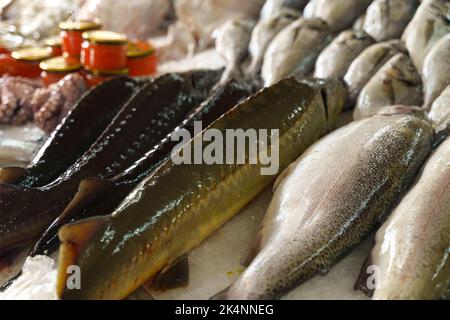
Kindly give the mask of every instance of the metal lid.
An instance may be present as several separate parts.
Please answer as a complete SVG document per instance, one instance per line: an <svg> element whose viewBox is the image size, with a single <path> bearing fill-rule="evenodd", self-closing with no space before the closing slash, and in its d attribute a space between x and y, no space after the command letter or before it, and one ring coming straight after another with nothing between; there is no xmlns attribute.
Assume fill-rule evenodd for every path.
<svg viewBox="0 0 450 320"><path fill-rule="evenodd" d="M127 48L127 52L126 54L128 58L136 58L143 57L151 55L156 52L155 51L155 50L150 43L146 42L138 41L139 42L133 41L128 43Z"/></svg>
<svg viewBox="0 0 450 320"><path fill-rule="evenodd" d="M69 59L62 57L56 57L54 58L48 59L41 62L39 66L42 70L50 72L70 72L79 70L82 66L80 63L73 59Z"/></svg>
<svg viewBox="0 0 450 320"><path fill-rule="evenodd" d="M122 45L127 43L128 41L127 36L124 34L111 31L102 30L99 30L95 31L91 31L83 33L82 38L92 43L105 44L118 45Z"/></svg>
<svg viewBox="0 0 450 320"><path fill-rule="evenodd" d="M51 49L47 47L29 47L27 48L19 49L12 52L11 55L14 59L23 61L36 62L44 60L52 57Z"/></svg>
<svg viewBox="0 0 450 320"><path fill-rule="evenodd" d="M91 21L87 20L67 20L69 21L62 22L58 25L61 30L72 31L82 31L97 30L101 28L102 26L100 22L95 20Z"/></svg>
<svg viewBox="0 0 450 320"><path fill-rule="evenodd" d="M59 47L62 46L62 39L58 36L52 36L54 37L49 37L43 40L43 44L47 46L55 47L55 46Z"/></svg>
<svg viewBox="0 0 450 320"><path fill-rule="evenodd" d="M85 68L91 75L96 76L115 76L128 75L129 70L128 69L128 68L113 70L105 70L91 69L87 69Z"/></svg>

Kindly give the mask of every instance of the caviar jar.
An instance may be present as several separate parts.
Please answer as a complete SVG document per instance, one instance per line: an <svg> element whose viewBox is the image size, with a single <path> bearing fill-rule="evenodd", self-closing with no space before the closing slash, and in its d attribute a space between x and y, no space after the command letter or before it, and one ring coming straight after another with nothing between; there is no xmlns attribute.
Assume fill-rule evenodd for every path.
<svg viewBox="0 0 450 320"><path fill-rule="evenodd" d="M61 56L42 61L39 65L42 71L41 76L43 83L47 86L60 80L65 76L71 73L77 72L81 71L82 67L80 63L76 60L72 58L67 58Z"/></svg>
<svg viewBox="0 0 450 320"><path fill-rule="evenodd" d="M101 24L96 21L66 21L59 24L61 31L60 36L62 40L62 50L64 55L70 57L79 59L81 54L82 34L87 31L96 30L101 29Z"/></svg>
<svg viewBox="0 0 450 320"><path fill-rule="evenodd" d="M127 61L126 50L128 41L126 35L110 31L104 31L100 30L98 31L93 31L84 33L82 46L81 61L85 68L89 70L124 70L127 66Z"/></svg>
<svg viewBox="0 0 450 320"><path fill-rule="evenodd" d="M53 36L55 37L51 37L44 39L43 44L51 50L52 56L56 57L57 56L61 56L62 54L62 39L58 36Z"/></svg>
<svg viewBox="0 0 450 320"><path fill-rule="evenodd" d="M13 51L10 56L15 60L14 68L15 68L14 76L20 76L30 78L39 78L41 71L39 65L41 61L51 58L52 54L50 49L45 47L32 47L28 48L25 48Z"/></svg>
<svg viewBox="0 0 450 320"><path fill-rule="evenodd" d="M155 52L155 50L151 44L145 41L133 41L128 43L127 50L127 66L129 70L129 76L147 76L154 75L157 70L157 58Z"/></svg>
<svg viewBox="0 0 450 320"><path fill-rule="evenodd" d="M85 77L86 81L88 87L93 87L103 82L118 76L124 76L128 75L128 69L124 68L124 69L115 70L111 71L103 70L87 70L87 73Z"/></svg>

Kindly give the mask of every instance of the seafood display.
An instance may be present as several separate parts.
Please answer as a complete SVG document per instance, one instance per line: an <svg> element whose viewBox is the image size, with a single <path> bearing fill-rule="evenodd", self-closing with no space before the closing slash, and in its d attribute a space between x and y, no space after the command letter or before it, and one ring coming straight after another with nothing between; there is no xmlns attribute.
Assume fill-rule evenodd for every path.
<svg viewBox="0 0 450 320"><path fill-rule="evenodd" d="M320 19L310 19L300 18L289 25L278 34L271 43L268 48L265 55L261 74L266 86L273 84L282 79L290 75L296 75L305 76L309 74L314 67L316 60L323 48L331 41L332 37L326 22Z"/></svg>
<svg viewBox="0 0 450 320"><path fill-rule="evenodd" d="M51 299L200 299L249 300L329 298L331 290L342 298L371 298L379 300L450 299L450 236L450 187L450 0L111 0L43 1L0 0L0 286L0 299L40 296Z"/></svg>
<svg viewBox="0 0 450 320"><path fill-rule="evenodd" d="M349 67L355 58L365 49L373 44L374 40L366 33L363 31L352 30L348 31L345 31L340 34L333 40L329 46L325 48L319 56L317 60L314 75L316 78L344 77Z"/></svg>
<svg viewBox="0 0 450 320"><path fill-rule="evenodd" d="M398 54L393 57L373 76L362 90L358 98L353 115L355 120L357 120L377 113L380 108L391 105L399 105L418 106L422 105L423 99L422 80L419 74L415 68L410 58L404 54Z"/></svg>
<svg viewBox="0 0 450 320"><path fill-rule="evenodd" d="M128 197L111 216L91 219L64 226L59 233L62 244L60 251L60 271L69 265L78 264L84 275L81 290L67 290L65 286L67 274L61 271L58 276L58 295L64 299L87 298L123 298L187 253L232 217L273 180L274 176L260 174L261 162L255 165L244 164L240 165L213 164L193 167L185 164L176 165L170 159L155 173L143 181ZM280 154L279 169L284 168L333 125L335 119L327 118L327 109L342 109L343 99L333 99L335 104L326 105L323 100L322 90L316 86L304 84L291 78L282 81L260 92L236 107L209 127L221 131L236 128L279 128ZM104 263L108 264L102 277L96 276L95 270ZM189 144L201 141L202 136L196 136ZM176 183L176 188L168 189L168 185ZM336 96L336 92L329 92L331 96ZM121 253L112 255L113 251Z"/></svg>
<svg viewBox="0 0 450 320"><path fill-rule="evenodd" d="M389 218L378 231L376 237L376 244L372 251L366 264L378 266L375 290L372 293L374 299L399 299L403 300L436 299L448 298L448 290L450 283L450 263L448 259L450 238L449 228L450 224L450 139L446 139L431 156L417 182L392 213ZM364 267L362 271L363 277L366 272Z"/></svg>
<svg viewBox="0 0 450 320"><path fill-rule="evenodd" d="M284 172L276 182L274 196L269 206L259 235L249 257L250 265L233 285L215 297L221 299L271 299L278 298L291 289L318 273L326 273L339 259L362 241L374 228L388 211L390 207L412 181L431 150L433 134L431 126L422 116L411 113L410 109L403 107L394 107L370 118L355 122L332 133L313 146Z"/></svg>

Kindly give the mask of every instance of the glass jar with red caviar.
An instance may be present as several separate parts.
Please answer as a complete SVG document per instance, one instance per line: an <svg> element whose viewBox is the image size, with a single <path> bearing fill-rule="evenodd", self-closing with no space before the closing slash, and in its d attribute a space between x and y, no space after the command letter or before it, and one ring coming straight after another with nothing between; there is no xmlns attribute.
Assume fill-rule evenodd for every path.
<svg viewBox="0 0 450 320"><path fill-rule="evenodd" d="M48 59L52 57L51 50L45 47L32 47L28 48L25 48L13 51L10 56L15 60L14 64L15 64L14 68L16 69L13 75L16 76L20 76L30 78L39 78L41 71L39 65L41 61Z"/></svg>
<svg viewBox="0 0 450 320"><path fill-rule="evenodd" d="M47 86L60 80L65 76L71 73L81 71L82 67L78 60L71 58L67 58L60 56L56 57L42 61L39 65L42 71L41 75L44 85L48 85Z"/></svg>
<svg viewBox="0 0 450 320"><path fill-rule="evenodd" d="M124 76L128 75L128 69L124 68L124 69L106 71L108 70L88 70L86 75L85 77L87 85L90 88L95 86L103 82L118 76Z"/></svg>
<svg viewBox="0 0 450 320"><path fill-rule="evenodd" d="M129 70L129 76L148 76L156 74L157 70L157 59L154 47L149 43L145 41L132 41L128 43L127 50L127 66Z"/></svg>
<svg viewBox="0 0 450 320"><path fill-rule="evenodd" d="M51 52L52 52L52 56L61 56L62 54L62 39L58 36L53 36L55 37L51 37L44 39L43 44L49 48L50 48Z"/></svg>
<svg viewBox="0 0 450 320"><path fill-rule="evenodd" d="M128 41L126 35L110 31L98 30L100 31L93 31L84 33L82 46L81 61L85 68L89 70L121 70L127 67L126 47Z"/></svg>
<svg viewBox="0 0 450 320"><path fill-rule="evenodd" d="M79 59L81 52L81 45L83 41L82 34L87 31L97 30L101 28L101 24L97 21L66 21L59 24L61 31L60 36L62 40L62 51L65 56Z"/></svg>

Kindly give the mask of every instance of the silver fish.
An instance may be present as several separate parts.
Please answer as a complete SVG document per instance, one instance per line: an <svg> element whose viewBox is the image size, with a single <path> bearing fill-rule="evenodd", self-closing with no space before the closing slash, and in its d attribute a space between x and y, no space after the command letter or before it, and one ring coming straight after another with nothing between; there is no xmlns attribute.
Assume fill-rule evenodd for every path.
<svg viewBox="0 0 450 320"><path fill-rule="evenodd" d="M364 24L363 29L375 39L378 41L383 41L400 38L406 27L413 17L420 3L420 0L374 0L367 10L366 18Z"/></svg>
<svg viewBox="0 0 450 320"><path fill-rule="evenodd" d="M278 33L295 20L299 18L300 14L296 11L289 9L283 8L275 15L273 17L266 20L260 20L260 21L253 30L249 47L249 51L251 59L250 65L248 71L251 75L255 76L260 72L263 61L264 55L270 43Z"/></svg>
<svg viewBox="0 0 450 320"><path fill-rule="evenodd" d="M327 22L332 32L337 33L351 27L355 20L365 12L372 0L311 0L304 13L304 17L309 18L320 18Z"/></svg>
<svg viewBox="0 0 450 320"><path fill-rule="evenodd" d="M434 102L429 113L429 118L434 124L436 132L440 132L446 129L450 129L450 84Z"/></svg>
<svg viewBox="0 0 450 320"><path fill-rule="evenodd" d="M326 23L320 19L311 19L299 18L284 29L276 36L267 49L264 59L262 70L262 77L267 87L292 74L306 75L313 70L316 59L322 50L331 40L331 35Z"/></svg>
<svg viewBox="0 0 450 320"><path fill-rule="evenodd" d="M401 104L411 106L418 106L422 105L423 100L422 81L410 58L406 54L400 53L390 59L372 78L366 85L361 92L357 100L354 112L354 119L357 120L370 116L378 112L379 109L386 106Z"/></svg>
<svg viewBox="0 0 450 320"><path fill-rule="evenodd" d="M261 11L260 16L260 21L267 20L273 18L279 14L279 12L286 8L298 11L302 11L307 4L309 0L267 0L264 5Z"/></svg>
<svg viewBox="0 0 450 320"><path fill-rule="evenodd" d="M435 152L428 161L419 180L404 198L385 223L377 233L376 238L376 244L371 253L367 265L375 266L375 289L373 293L373 299L402 299L412 299L416 300L449 298L450 277L450 139L449 137ZM367 269L363 267L363 273L367 273Z"/></svg>
<svg viewBox="0 0 450 320"><path fill-rule="evenodd" d="M349 88L350 100L354 103L359 95L360 92L367 83L383 65L397 53L406 52L406 50L400 40L393 40L386 42L378 43L371 46L366 49L353 61L344 77L344 80Z"/></svg>
<svg viewBox="0 0 450 320"><path fill-rule="evenodd" d="M402 37L403 40L417 69L422 70L423 66L423 62L428 52L438 40L450 32L450 1L446 0L424 0L417 10L413 18L407 27Z"/></svg>
<svg viewBox="0 0 450 320"><path fill-rule="evenodd" d="M374 43L373 38L363 31L349 30L341 33L324 49L317 59L314 76L318 78L338 77L340 78L344 77L349 67L355 58L365 49Z"/></svg>
<svg viewBox="0 0 450 320"><path fill-rule="evenodd" d="M450 34L449 34L438 41L429 52L426 57L423 64L422 76L424 85L424 106L428 111L434 101L450 83Z"/></svg>
<svg viewBox="0 0 450 320"><path fill-rule="evenodd" d="M395 107L371 118L352 123L330 134L314 145L279 177L275 185L273 198L269 206L253 251L257 256L236 282L214 298L221 299L267 299L280 298L283 294L317 274L325 273L341 258L361 242L374 228L388 211L391 205L410 184L431 151L432 137L432 128L428 121L407 107Z"/></svg>
<svg viewBox="0 0 450 320"><path fill-rule="evenodd" d="M226 68L222 76L221 83L226 83L231 77L240 77L242 74L241 64L248 53L248 47L250 40L252 30L255 25L254 20L242 19L233 19L228 21L216 30L214 34L216 49L226 61Z"/></svg>

